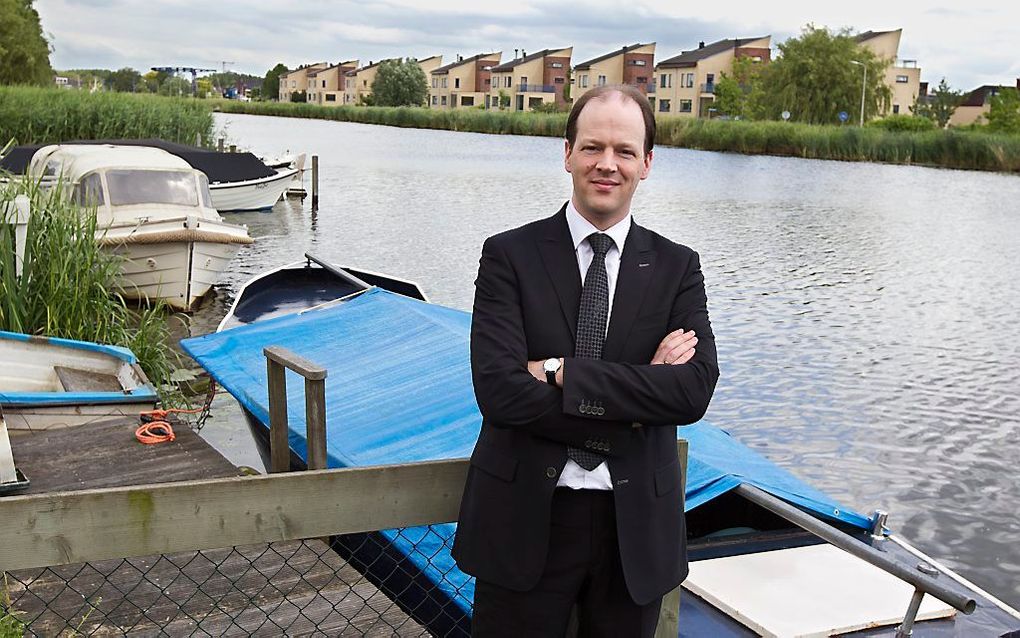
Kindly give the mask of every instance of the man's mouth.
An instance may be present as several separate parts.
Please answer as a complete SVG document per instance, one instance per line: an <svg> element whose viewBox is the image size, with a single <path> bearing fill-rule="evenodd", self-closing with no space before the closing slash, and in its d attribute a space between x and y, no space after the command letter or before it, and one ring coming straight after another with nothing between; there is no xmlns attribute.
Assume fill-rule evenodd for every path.
<svg viewBox="0 0 1020 638"><path fill-rule="evenodd" d="M595 186L596 190L603 191L610 191L613 187L618 186L617 182L610 180L592 180L592 184Z"/></svg>

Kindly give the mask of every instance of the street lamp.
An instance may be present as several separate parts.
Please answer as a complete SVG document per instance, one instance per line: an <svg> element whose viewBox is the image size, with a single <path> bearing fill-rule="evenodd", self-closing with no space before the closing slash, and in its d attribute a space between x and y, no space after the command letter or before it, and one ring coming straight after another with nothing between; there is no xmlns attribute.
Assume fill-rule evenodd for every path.
<svg viewBox="0 0 1020 638"><path fill-rule="evenodd" d="M862 86L861 109L860 110L860 126L863 127L864 121L865 96L867 73L867 65L857 60L851 60L850 63L862 67L863 71Z"/></svg>

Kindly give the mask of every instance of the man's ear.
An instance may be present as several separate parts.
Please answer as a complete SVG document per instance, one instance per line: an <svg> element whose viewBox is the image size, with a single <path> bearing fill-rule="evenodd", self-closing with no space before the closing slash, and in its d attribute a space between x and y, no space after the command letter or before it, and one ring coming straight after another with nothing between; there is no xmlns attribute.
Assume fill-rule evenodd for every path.
<svg viewBox="0 0 1020 638"><path fill-rule="evenodd" d="M568 161L571 151L571 146L569 140L564 140L564 167L567 173L571 173L571 169Z"/></svg>
<svg viewBox="0 0 1020 638"><path fill-rule="evenodd" d="M646 179L649 175L652 164L653 156L654 151L649 151L647 152L643 161L643 167L642 172L640 178L642 180Z"/></svg>

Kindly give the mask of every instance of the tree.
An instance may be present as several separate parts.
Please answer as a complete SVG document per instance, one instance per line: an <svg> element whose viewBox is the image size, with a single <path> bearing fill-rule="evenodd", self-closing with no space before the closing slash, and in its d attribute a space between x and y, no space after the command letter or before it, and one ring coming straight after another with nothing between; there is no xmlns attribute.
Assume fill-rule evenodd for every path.
<svg viewBox="0 0 1020 638"><path fill-rule="evenodd" d="M924 117L936 123L939 128L946 128L953 114L963 99L962 93L951 88L943 77L939 84L930 97L919 95L913 108L913 115Z"/></svg>
<svg viewBox="0 0 1020 638"><path fill-rule="evenodd" d="M279 91L279 85L280 77L290 71L283 63L278 63L266 73L261 90L261 95L269 99L274 100L278 99Z"/></svg>
<svg viewBox="0 0 1020 638"><path fill-rule="evenodd" d="M192 87L189 81L180 77L169 77L159 86L159 94L166 96L190 96L192 93Z"/></svg>
<svg viewBox="0 0 1020 638"><path fill-rule="evenodd" d="M137 71L130 67L126 67L113 72L108 79L108 85L113 91L120 92L135 92L142 83L142 77Z"/></svg>
<svg viewBox="0 0 1020 638"><path fill-rule="evenodd" d="M152 93L157 93L161 84L160 72L154 71L150 71L142 76L142 82L139 87L144 87L145 92Z"/></svg>
<svg viewBox="0 0 1020 638"><path fill-rule="evenodd" d="M989 131L1014 134L1020 134L1020 91L1010 87L1004 87L990 99L990 109L986 116Z"/></svg>
<svg viewBox="0 0 1020 638"><path fill-rule="evenodd" d="M39 16L33 6L33 0L0 0L0 84L30 84L44 86L53 85L54 75L49 59L50 47L43 34Z"/></svg>
<svg viewBox="0 0 1020 638"><path fill-rule="evenodd" d="M851 61L865 65L867 78L865 89L865 120L874 117L887 109L891 99L891 90L884 84L883 77L889 61L878 59L868 48L858 45L849 31L845 30L836 33L808 24L799 38L792 38L778 45L780 56L762 69L763 116L777 120L783 111L790 111L792 120L815 124L839 124L838 114L843 110L853 115L860 112L863 70Z"/></svg>
<svg viewBox="0 0 1020 638"><path fill-rule="evenodd" d="M714 87L715 100L712 105L720 115L743 119L754 119L758 117L761 109L762 93L761 75L764 65L748 57L735 59L732 65L730 73L722 72Z"/></svg>
<svg viewBox="0 0 1020 638"><path fill-rule="evenodd" d="M405 60L395 59L381 62L372 85L372 100L374 105L381 106L421 106L425 104L428 96L428 87L425 73L412 57Z"/></svg>

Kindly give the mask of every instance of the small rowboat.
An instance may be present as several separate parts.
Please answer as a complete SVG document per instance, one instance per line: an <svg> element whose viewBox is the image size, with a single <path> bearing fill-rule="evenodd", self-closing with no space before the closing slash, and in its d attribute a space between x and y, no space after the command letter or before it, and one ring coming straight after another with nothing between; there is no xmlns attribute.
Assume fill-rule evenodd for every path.
<svg viewBox="0 0 1020 638"><path fill-rule="evenodd" d="M10 432L32 431L75 426L114 416L137 416L140 412L154 409L158 396L131 351L124 348L74 340L34 336L0 331L0 403Z"/></svg>

